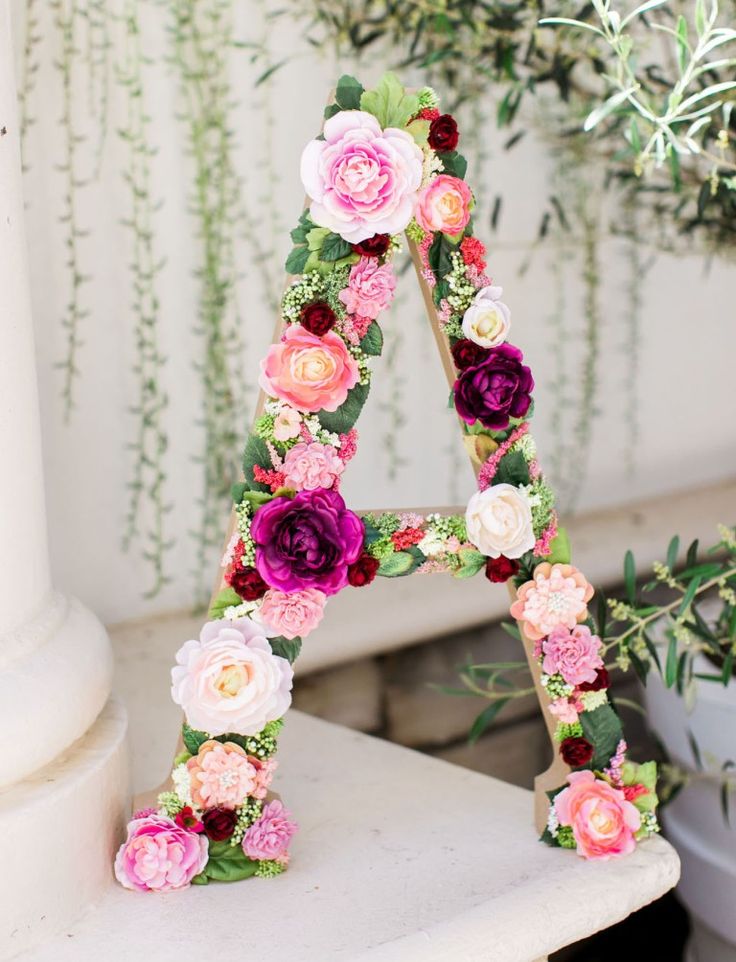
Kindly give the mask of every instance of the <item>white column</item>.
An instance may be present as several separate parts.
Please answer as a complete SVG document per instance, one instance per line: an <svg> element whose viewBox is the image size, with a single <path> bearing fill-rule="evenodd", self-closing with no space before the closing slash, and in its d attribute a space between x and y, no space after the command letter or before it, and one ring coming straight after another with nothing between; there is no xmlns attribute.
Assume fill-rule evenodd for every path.
<svg viewBox="0 0 736 962"><path fill-rule="evenodd" d="M109 698L112 676L112 655L106 632L97 618L73 598L53 589L49 571L39 413L24 228L19 136L8 0L0 0L0 733L0 865L0 960L20 951L69 922L98 894L111 877L110 866L127 796L124 710Z"/></svg>

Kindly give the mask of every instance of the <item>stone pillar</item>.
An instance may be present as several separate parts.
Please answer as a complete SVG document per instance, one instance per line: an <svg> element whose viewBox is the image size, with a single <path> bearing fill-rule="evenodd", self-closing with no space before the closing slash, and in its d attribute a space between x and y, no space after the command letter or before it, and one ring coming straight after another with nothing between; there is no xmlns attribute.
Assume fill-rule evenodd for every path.
<svg viewBox="0 0 736 962"><path fill-rule="evenodd" d="M113 661L107 634L98 619L78 602L53 588L49 572L39 413L23 216L19 134L8 0L0 0L0 355L0 707L0 913L0 959L22 950L72 920L110 878L110 858L127 795L124 710L109 700Z"/></svg>

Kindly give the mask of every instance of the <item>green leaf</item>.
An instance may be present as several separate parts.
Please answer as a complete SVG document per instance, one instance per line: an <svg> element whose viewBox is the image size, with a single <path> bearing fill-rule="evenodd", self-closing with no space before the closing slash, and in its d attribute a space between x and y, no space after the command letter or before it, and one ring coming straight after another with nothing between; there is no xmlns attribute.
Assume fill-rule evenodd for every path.
<svg viewBox="0 0 736 962"><path fill-rule="evenodd" d="M297 227L290 232L290 236L293 243L298 246L305 244L310 230L315 226L311 219L308 209L305 209L300 216Z"/></svg>
<svg viewBox="0 0 736 962"><path fill-rule="evenodd" d="M320 255L322 260L328 262L333 262L349 256L353 253L351 244L335 233L328 233L325 237L321 246Z"/></svg>
<svg viewBox="0 0 736 962"><path fill-rule="evenodd" d="M244 494L248 489L246 482L235 482L231 487L231 495L234 505L238 506L241 502Z"/></svg>
<svg viewBox="0 0 736 962"><path fill-rule="evenodd" d="M666 566L672 571L676 563L679 550L680 541L679 536L675 535L671 540L668 546L666 557Z"/></svg>
<svg viewBox="0 0 736 962"><path fill-rule="evenodd" d="M529 468L528 464L522 452L511 450L506 453L500 461L495 474L492 480L492 484L508 483L516 487L523 485L528 485L530 481Z"/></svg>
<svg viewBox="0 0 736 962"><path fill-rule="evenodd" d="M208 861L202 874L213 881L232 882L248 878L254 875L258 867L258 861L249 859L245 854L240 845L232 845L228 842L210 842Z"/></svg>
<svg viewBox="0 0 736 962"><path fill-rule="evenodd" d="M288 639L282 636L278 636L269 639L273 654L286 659L293 665L301 650L302 642L301 637L296 637L292 639Z"/></svg>
<svg viewBox="0 0 736 962"><path fill-rule="evenodd" d="M677 649L677 640L673 633L669 639L666 659L664 680L667 688L671 688L675 683L677 675L678 660Z"/></svg>
<svg viewBox="0 0 736 962"><path fill-rule="evenodd" d="M415 142L418 146L423 147L427 144L430 125L430 121L419 119L415 119L407 127L407 132L411 134Z"/></svg>
<svg viewBox="0 0 736 962"><path fill-rule="evenodd" d="M548 563L555 564L553 563L569 564L571 557L571 549L569 537L567 531L564 527L560 526L555 537L552 541L550 547L550 551L545 559Z"/></svg>
<svg viewBox="0 0 736 962"><path fill-rule="evenodd" d="M369 384L358 384L348 392L346 400L335 412L321 411L317 414L318 419L325 430L339 434L347 433L353 427L361 412L369 393Z"/></svg>
<svg viewBox="0 0 736 962"><path fill-rule="evenodd" d="M467 578L475 575L484 568L487 560L485 555L475 549L469 548L463 548L457 553L462 563L461 567L453 571L453 576L457 578Z"/></svg>
<svg viewBox="0 0 736 962"><path fill-rule="evenodd" d="M365 335L360 343L361 350L366 354L372 356L380 356L382 352L384 340L382 331L379 324L373 321L367 330Z"/></svg>
<svg viewBox="0 0 736 962"><path fill-rule="evenodd" d="M208 620L217 620L223 618L225 609L232 606L236 606L242 604L242 599L232 588L228 587L219 592L209 607L208 616Z"/></svg>
<svg viewBox="0 0 736 962"><path fill-rule="evenodd" d="M326 106L323 114L325 121L341 111L341 108L335 103Z"/></svg>
<svg viewBox="0 0 736 962"><path fill-rule="evenodd" d="M419 110L419 101L416 95L407 93L398 78L392 73L385 73L375 90L364 91L360 99L360 108L374 115L382 128L391 127L404 128L408 122Z"/></svg>
<svg viewBox="0 0 736 962"><path fill-rule="evenodd" d="M292 249L286 260L285 267L286 272L291 275L298 275L303 273L311 253L306 245L302 245Z"/></svg>
<svg viewBox="0 0 736 962"><path fill-rule="evenodd" d="M398 551L389 555L382 560L378 569L377 574L383 577L400 577L410 574L418 566L417 560L413 554L408 551Z"/></svg>
<svg viewBox="0 0 736 962"><path fill-rule="evenodd" d="M690 606L700 585L702 579L702 575L698 575L691 580L683 597L678 608L676 617L681 617L687 610Z"/></svg>
<svg viewBox="0 0 736 962"><path fill-rule="evenodd" d="M486 707L475 719L471 727L468 739L471 744L474 744L484 732L488 729L502 709L511 700L510 697L496 700Z"/></svg>
<svg viewBox="0 0 736 962"><path fill-rule="evenodd" d="M608 766L611 758L615 753L623 734L621 721L611 705L604 705L590 712L582 712L579 717L585 737L594 747L594 753L590 767L594 769L602 769Z"/></svg>
<svg viewBox="0 0 736 962"><path fill-rule="evenodd" d="M311 253L320 253L326 239L331 233L330 229L325 227L313 227L309 232L307 236L307 244L308 248Z"/></svg>
<svg viewBox="0 0 736 962"><path fill-rule="evenodd" d="M270 487L254 480L253 468L256 464L260 467L267 470L272 468L271 456L264 440L252 433L247 441L243 457L243 472L247 483L250 490L264 492L270 494Z"/></svg>
<svg viewBox="0 0 736 962"><path fill-rule="evenodd" d="M627 550L624 562L624 580L628 602L632 605L636 605L636 570L634 557L631 550Z"/></svg>
<svg viewBox="0 0 736 962"><path fill-rule="evenodd" d="M467 161L464 156L453 150L454 151L443 152L440 157L445 172L460 179L464 179L467 171Z"/></svg>
<svg viewBox="0 0 736 962"><path fill-rule="evenodd" d="M452 266L451 256L455 248L444 234L438 233L428 251L428 258L429 264L438 282L451 272Z"/></svg>
<svg viewBox="0 0 736 962"><path fill-rule="evenodd" d="M361 108L361 99L364 89L361 83L352 76L346 74L341 76L337 83L335 100L339 107L344 110L357 110Z"/></svg>
<svg viewBox="0 0 736 962"><path fill-rule="evenodd" d="M209 739L209 734L192 729L186 722L182 726L182 738L185 746L191 755L197 755L200 747L203 743Z"/></svg>
<svg viewBox="0 0 736 962"><path fill-rule="evenodd" d="M685 71L687 64L689 52L688 33L688 24L684 14L679 15L676 28L677 40L677 49L678 61L681 74Z"/></svg>

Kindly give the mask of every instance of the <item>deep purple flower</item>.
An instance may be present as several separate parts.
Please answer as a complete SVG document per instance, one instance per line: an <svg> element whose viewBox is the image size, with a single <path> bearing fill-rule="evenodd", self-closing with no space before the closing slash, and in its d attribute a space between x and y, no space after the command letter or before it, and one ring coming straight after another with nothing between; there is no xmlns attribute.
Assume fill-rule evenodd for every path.
<svg viewBox="0 0 736 962"><path fill-rule="evenodd" d="M503 430L508 426L510 418L522 418L529 409L534 382L530 369L522 363L523 355L519 349L506 342L487 351L479 363L461 371L454 385L454 397L457 414L470 425L477 420L485 427L494 430Z"/></svg>
<svg viewBox="0 0 736 962"><path fill-rule="evenodd" d="M333 490L319 489L300 491L294 498L277 497L257 510L251 526L251 534L256 544L256 568L269 586L288 592L315 587L329 596L338 592L348 584L348 568L362 553L365 527L359 517L347 509L343 498Z"/></svg>

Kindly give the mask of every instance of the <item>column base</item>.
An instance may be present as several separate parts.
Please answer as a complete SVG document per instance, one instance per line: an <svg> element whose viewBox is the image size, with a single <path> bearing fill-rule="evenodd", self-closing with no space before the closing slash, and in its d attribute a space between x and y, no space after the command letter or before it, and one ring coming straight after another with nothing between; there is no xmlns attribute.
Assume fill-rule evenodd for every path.
<svg viewBox="0 0 736 962"><path fill-rule="evenodd" d="M0 960L5 960L55 934L81 914L86 907L110 888L114 852L121 838L129 804L128 786L127 715L121 703L111 698L90 729L59 758L22 781L0 792L0 885Z"/></svg>

